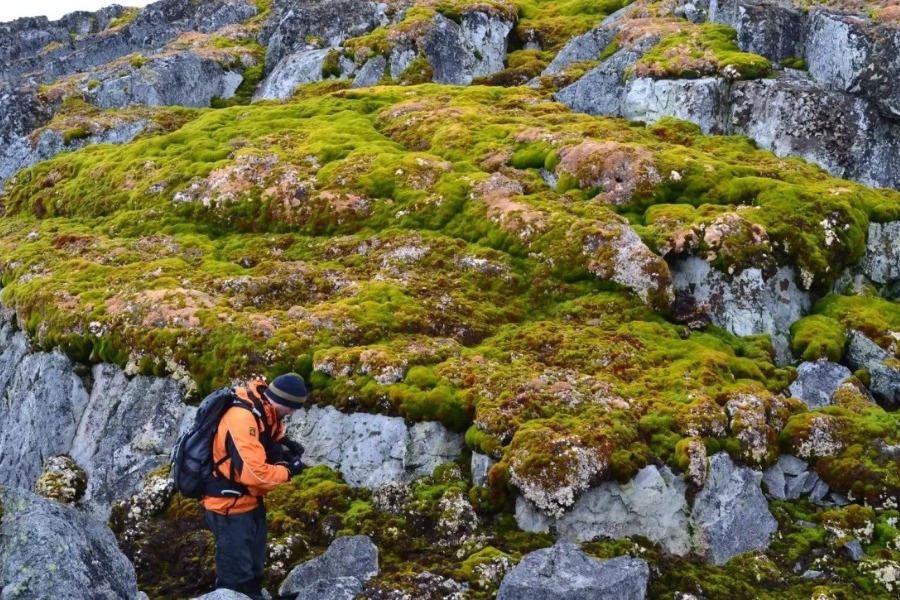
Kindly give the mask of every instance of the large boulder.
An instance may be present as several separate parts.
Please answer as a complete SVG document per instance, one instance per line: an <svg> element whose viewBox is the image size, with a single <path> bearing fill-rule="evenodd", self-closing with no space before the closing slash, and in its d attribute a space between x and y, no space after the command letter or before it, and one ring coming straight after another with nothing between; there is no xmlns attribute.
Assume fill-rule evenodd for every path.
<svg viewBox="0 0 900 600"><path fill-rule="evenodd" d="M708 561L721 566L738 554L767 548L771 537L777 530L777 522L771 514L760 487L761 473L748 468L736 466L727 454L721 453L711 456L708 478L705 486L696 496L691 516L695 531L695 550Z"/></svg>
<svg viewBox="0 0 900 600"><path fill-rule="evenodd" d="M128 379L116 365L100 364L92 369L93 383L90 398L80 422L72 447L71 456L88 473L88 485L85 500L98 515L107 518L112 502L127 498L139 491L147 474L168 462L171 449L175 444L184 412L183 387L172 379L142 376Z"/></svg>
<svg viewBox="0 0 900 600"><path fill-rule="evenodd" d="M496 600L642 600L646 598L649 568L646 562L640 559L627 557L618 557L605 561L600 561L587 555L575 544L561 540L552 547L533 552L525 556L516 568L502 580Z"/></svg>
<svg viewBox="0 0 900 600"><path fill-rule="evenodd" d="M367 536L347 536L336 539L325 553L294 568L288 575L279 589L279 595L293 597L297 596L303 600L335 600L346 597L344 590L355 590L354 595L360 591L363 584L378 573L378 549Z"/></svg>
<svg viewBox="0 0 900 600"><path fill-rule="evenodd" d="M36 483L46 459L69 452L80 420L88 401L88 394L71 361L59 351L48 353L38 353L27 355L19 362L12 379L0 401L0 484L31 489Z"/></svg>
<svg viewBox="0 0 900 600"><path fill-rule="evenodd" d="M824 360L814 362L803 362L797 368L798 377L789 387L790 394L802 400L810 410L831 404L831 397L844 380L853 375L845 366Z"/></svg>
<svg viewBox="0 0 900 600"><path fill-rule="evenodd" d="M344 414L331 407L314 407L296 412L288 421L288 435L301 442L305 448L304 461L308 464L324 464L341 472L349 485L371 488L393 481L409 482L431 474L436 466L456 459L463 450L464 443L461 435L451 432L438 423L426 422L407 427L403 419L369 414Z"/></svg>
<svg viewBox="0 0 900 600"><path fill-rule="evenodd" d="M779 267L773 276L766 277L760 269L748 268L730 277L716 270L701 258L692 257L673 261L671 266L676 296L676 305L694 316L698 312L705 314L713 324L722 327L735 335L741 336L765 333L771 335L778 362L784 364L792 361L788 333L790 325L807 313L811 306L810 295L796 284L794 270L789 267Z"/></svg>
<svg viewBox="0 0 900 600"><path fill-rule="evenodd" d="M618 113L624 118L653 123L665 117L672 117L696 123L705 134L722 134L727 132L729 123L729 82L719 78L705 78L693 80L660 80L649 78L630 78L627 83Z"/></svg>
<svg viewBox="0 0 900 600"><path fill-rule="evenodd" d="M59 600L129 600L138 596L135 572L131 564L118 548L114 535L103 522L79 511L23 490L7 488L0 491L4 517L0 523L0 596L5 600L33 600L39 598Z"/></svg>

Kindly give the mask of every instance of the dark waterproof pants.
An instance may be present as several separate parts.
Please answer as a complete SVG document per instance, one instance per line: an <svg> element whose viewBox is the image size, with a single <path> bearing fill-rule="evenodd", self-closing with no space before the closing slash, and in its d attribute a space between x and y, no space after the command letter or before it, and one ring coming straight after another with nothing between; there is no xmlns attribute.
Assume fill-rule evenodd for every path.
<svg viewBox="0 0 900 600"><path fill-rule="evenodd" d="M240 514L224 515L205 510L205 522L212 532L215 539L216 547L215 559L217 580L216 587L229 589L243 593L254 599L261 598L261 586L266 549L267 535L267 524L265 506L261 505L254 510Z"/></svg>

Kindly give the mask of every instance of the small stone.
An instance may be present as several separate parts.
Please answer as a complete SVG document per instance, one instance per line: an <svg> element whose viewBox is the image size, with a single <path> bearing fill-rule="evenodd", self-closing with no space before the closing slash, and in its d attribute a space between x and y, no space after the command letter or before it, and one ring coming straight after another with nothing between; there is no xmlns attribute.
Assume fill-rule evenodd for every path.
<svg viewBox="0 0 900 600"><path fill-rule="evenodd" d="M859 561L866 555L860 541L856 539L851 539L843 545L843 548L848 557L855 562Z"/></svg>
<svg viewBox="0 0 900 600"><path fill-rule="evenodd" d="M799 577L806 580L817 579L821 578L824 574L822 572L813 570L808 570Z"/></svg>

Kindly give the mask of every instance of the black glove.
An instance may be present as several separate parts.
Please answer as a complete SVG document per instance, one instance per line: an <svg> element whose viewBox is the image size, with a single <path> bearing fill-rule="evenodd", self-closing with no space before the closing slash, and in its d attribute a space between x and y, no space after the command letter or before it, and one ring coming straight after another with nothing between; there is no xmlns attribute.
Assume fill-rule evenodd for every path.
<svg viewBox="0 0 900 600"><path fill-rule="evenodd" d="M290 462L287 466L289 472L289 476L292 478L302 472L304 467L299 457L297 457Z"/></svg>
<svg viewBox="0 0 900 600"><path fill-rule="evenodd" d="M287 438L283 438L279 443L285 448L286 448L291 458L300 459L304 453L304 449L301 444L293 440Z"/></svg>

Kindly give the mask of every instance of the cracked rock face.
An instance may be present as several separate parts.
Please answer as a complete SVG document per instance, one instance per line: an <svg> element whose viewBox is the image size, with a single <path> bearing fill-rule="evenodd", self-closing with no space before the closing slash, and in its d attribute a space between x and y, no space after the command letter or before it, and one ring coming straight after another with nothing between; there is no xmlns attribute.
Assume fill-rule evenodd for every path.
<svg viewBox="0 0 900 600"><path fill-rule="evenodd" d="M128 379L117 366L106 364L95 365L92 372L94 382L89 399L72 445L71 456L88 473L88 486L85 501L100 516L108 516L109 507L115 501L130 497L141 489L146 475L168 462L170 452L176 441L184 410L182 386L171 379L141 376Z"/></svg>
<svg viewBox="0 0 900 600"><path fill-rule="evenodd" d="M288 435L302 444L305 448L304 461L308 464L323 464L341 472L348 484L358 487L373 488L392 481L409 482L431 474L437 465L457 459L463 448L462 437L433 422L420 423L408 428L403 419L361 413L346 415L331 407L324 408L315 407L299 411L287 421Z"/></svg>
<svg viewBox="0 0 900 600"><path fill-rule="evenodd" d="M50 457L68 453L74 439L78 424L87 405L88 395L80 378L74 373L71 362L60 351L25 355L14 369L14 373L0 400L0 484L31 489L41 473L44 461Z"/></svg>
<svg viewBox="0 0 900 600"><path fill-rule="evenodd" d="M327 2L316 0L275 0L268 20L260 36L260 42L268 47L266 58L266 71L271 72L280 61L289 55L299 51L308 49L309 39L317 38L323 42L325 47L337 47L345 40L362 35L387 22L383 7L376 2L352 0L335 0Z"/></svg>

